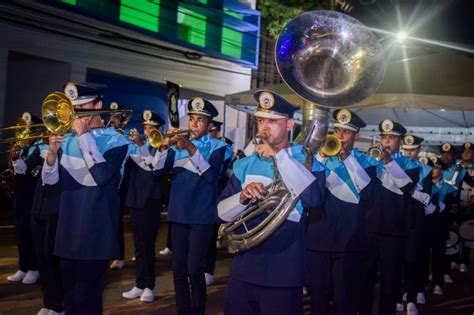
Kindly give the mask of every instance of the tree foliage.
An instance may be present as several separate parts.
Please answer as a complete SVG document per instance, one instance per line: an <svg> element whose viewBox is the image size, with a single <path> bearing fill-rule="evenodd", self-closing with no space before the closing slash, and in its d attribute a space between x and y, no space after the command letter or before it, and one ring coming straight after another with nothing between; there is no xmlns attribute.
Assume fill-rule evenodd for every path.
<svg viewBox="0 0 474 315"><path fill-rule="evenodd" d="M271 37L276 38L285 24L294 17L304 12L329 7L330 0L258 0L258 8L261 12L263 26Z"/></svg>

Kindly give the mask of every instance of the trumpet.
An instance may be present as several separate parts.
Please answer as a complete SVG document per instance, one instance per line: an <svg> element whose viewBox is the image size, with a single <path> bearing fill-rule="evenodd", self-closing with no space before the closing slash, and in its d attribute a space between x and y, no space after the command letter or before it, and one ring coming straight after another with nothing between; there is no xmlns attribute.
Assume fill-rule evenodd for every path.
<svg viewBox="0 0 474 315"><path fill-rule="evenodd" d="M257 133L253 139L252 138L252 143L256 146L262 144L270 138L270 136L269 132L264 131L260 133Z"/></svg>
<svg viewBox="0 0 474 315"><path fill-rule="evenodd" d="M329 156L334 156L338 155L341 149L342 145L341 141L336 136L332 135L327 135L324 143L320 150L324 155Z"/></svg>
<svg viewBox="0 0 474 315"><path fill-rule="evenodd" d="M131 112L131 110L122 109L112 110L89 110L85 109L79 110L75 110L69 98L63 92L53 92L47 96L43 102L41 111L43 123L50 133L55 134L63 134L69 131L75 118L83 116L90 116L104 114L110 114L127 112Z"/></svg>
<svg viewBox="0 0 474 315"><path fill-rule="evenodd" d="M191 136L194 132L194 131L190 129L186 129L184 130L180 130L169 132L163 134L158 130L152 130L148 136L148 141L152 147L156 148L160 148L163 144L164 137L165 138L171 138L178 135L187 136ZM171 139L168 145L171 146L176 144L176 141L171 141Z"/></svg>
<svg viewBox="0 0 474 315"><path fill-rule="evenodd" d="M367 154L373 158L377 161L381 161L383 158L383 153L386 152L391 153L391 151L389 147L383 147L379 145L378 145L370 147L367 151Z"/></svg>

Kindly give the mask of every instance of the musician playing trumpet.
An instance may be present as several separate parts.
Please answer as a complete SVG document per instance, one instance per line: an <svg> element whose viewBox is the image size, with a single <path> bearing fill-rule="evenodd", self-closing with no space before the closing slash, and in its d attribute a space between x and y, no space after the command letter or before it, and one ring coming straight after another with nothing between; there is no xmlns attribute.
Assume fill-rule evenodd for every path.
<svg viewBox="0 0 474 315"><path fill-rule="evenodd" d="M132 129L130 135L130 139L135 145L130 155L131 162L126 165L129 169L128 188L126 202L126 206L131 209L132 227L133 231L136 263L136 274L135 285L131 290L121 293L123 297L129 299L139 298L143 302L152 302L154 299L155 277L155 242L160 220L162 205L161 176L153 176L153 170L152 159L157 149L150 145L148 140L144 141L136 129ZM153 130L157 130L166 123L158 114L150 110L143 111L143 119L142 123L144 134L147 138Z"/></svg>
<svg viewBox="0 0 474 315"><path fill-rule="evenodd" d="M173 173L168 211L168 219L172 224L171 236L173 247L173 255L172 260L177 312L179 314L204 314L206 301L206 286L204 272L205 259L217 218L218 181L220 176L224 161L232 155L230 147L223 141L211 137L208 133L212 118L218 116L218 111L211 102L199 97L190 100L187 105L188 111L188 126L192 139L178 133L171 138L165 137L164 144L169 145L168 141L176 144L166 149L157 152L155 156L155 174L160 175L172 168Z"/></svg>
<svg viewBox="0 0 474 315"><path fill-rule="evenodd" d="M281 178L290 192L293 198L300 198L282 225L262 243L250 249L235 253L226 295L225 314L303 314L303 287L305 279L305 257L304 238L307 210L321 205L324 197L324 169L320 163L298 144L293 144L288 141L288 133L294 127L293 115L296 108L281 96L271 91L259 91L253 94L259 105L255 115L259 135L263 136L263 143L256 145L256 152L249 156L236 161L233 167L233 175L220 197L218 208L220 218L225 221L230 221L255 201L264 198L267 193L265 186L273 182L277 176ZM245 224L249 229L261 223L267 216L265 212Z"/></svg>
<svg viewBox="0 0 474 315"><path fill-rule="evenodd" d="M360 314L370 314L372 310L373 291L378 262L381 274L381 282L379 306L379 314L394 314L397 304L397 299L402 289L402 268L406 255L408 209L411 201L411 194L414 190L419 180L420 166L409 158L404 156L399 152L403 137L406 133L406 129L401 124L390 119L385 119L378 125L381 137L382 156L383 168L378 170L378 176L381 184L376 185L373 204L366 209L366 225L369 238L368 279L367 278L368 287L364 291L365 296Z"/></svg>
<svg viewBox="0 0 474 315"><path fill-rule="evenodd" d="M341 142L341 148L337 155L327 156L322 149L317 155L319 161L326 166L326 197L323 206L311 212L307 232L308 266L310 276L311 314L331 314L330 304L332 300L335 310L335 314L356 314L367 270L364 265L369 245L366 233L365 216L365 210L373 195L374 187L377 180L376 169L379 162L358 150L354 145L359 136L359 130L366 126L365 122L355 113L347 109L334 110L333 116L336 121L334 125L334 136Z"/></svg>

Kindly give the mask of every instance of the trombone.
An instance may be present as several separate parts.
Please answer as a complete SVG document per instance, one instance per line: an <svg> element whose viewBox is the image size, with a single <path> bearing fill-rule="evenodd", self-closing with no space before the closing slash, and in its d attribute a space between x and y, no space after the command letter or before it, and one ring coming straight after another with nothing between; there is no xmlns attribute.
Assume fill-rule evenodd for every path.
<svg viewBox="0 0 474 315"><path fill-rule="evenodd" d="M76 117L97 115L104 114L110 114L127 112L131 112L131 110L124 109L110 110L94 110L96 109L89 110L87 109L75 110L69 98L63 92L53 92L46 97L42 104L41 114L43 122L45 126L51 134L63 134L69 131L73 122Z"/></svg>
<svg viewBox="0 0 474 315"><path fill-rule="evenodd" d="M27 146L31 140L40 139L48 137L48 136L42 134L42 131L40 131L40 134L32 134L31 131L32 128L46 128L44 124L35 124L29 125L24 119L20 118L15 126L6 127L0 128L0 131L9 130L14 130L15 132L14 137L7 138L0 140L0 144L9 143L14 143L21 148L23 148Z"/></svg>

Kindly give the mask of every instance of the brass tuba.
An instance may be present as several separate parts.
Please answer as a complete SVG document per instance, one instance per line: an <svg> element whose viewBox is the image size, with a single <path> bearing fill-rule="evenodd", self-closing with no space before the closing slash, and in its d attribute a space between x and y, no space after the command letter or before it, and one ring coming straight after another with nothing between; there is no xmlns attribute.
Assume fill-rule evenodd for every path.
<svg viewBox="0 0 474 315"><path fill-rule="evenodd" d="M311 11L295 17L282 30L275 46L275 56L277 68L282 78L292 91L305 100L303 108L303 123L302 130L296 140L309 150L309 158L325 143L328 127L329 108L347 107L356 104L374 93L383 79L385 65L383 50L374 34L365 26L353 18L342 13L334 11ZM274 187L267 196L219 228L219 236L227 242L231 251L247 250L264 242L287 218L298 200L282 185L276 181L269 186ZM246 222L265 212L269 215L259 224L250 230ZM337 141L329 140L332 153L337 149ZM242 234L236 233L242 226L246 231Z"/></svg>

